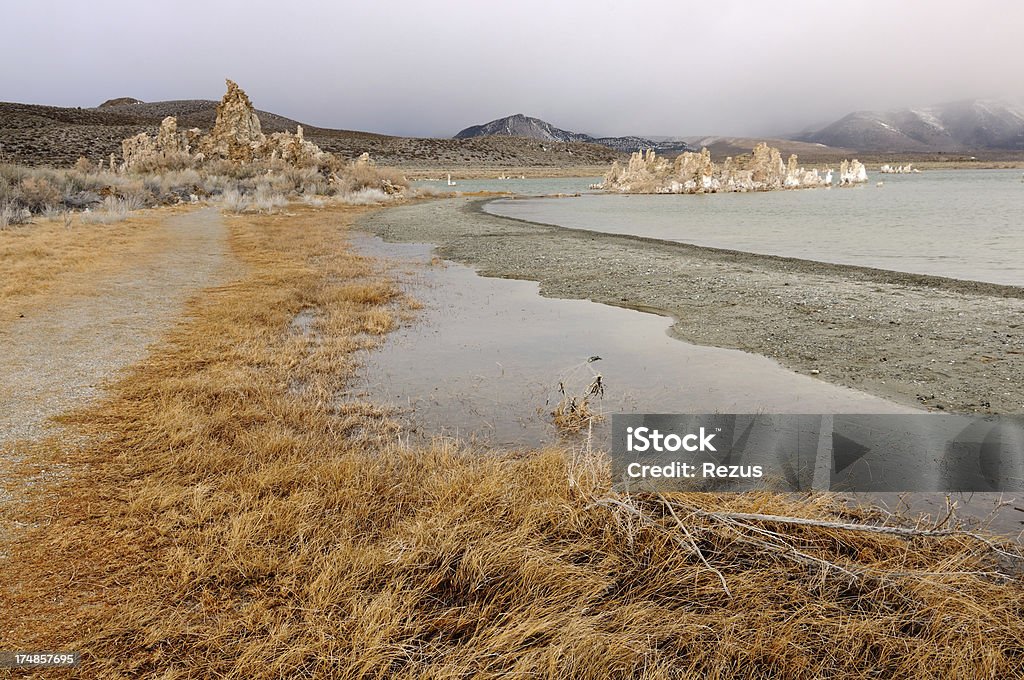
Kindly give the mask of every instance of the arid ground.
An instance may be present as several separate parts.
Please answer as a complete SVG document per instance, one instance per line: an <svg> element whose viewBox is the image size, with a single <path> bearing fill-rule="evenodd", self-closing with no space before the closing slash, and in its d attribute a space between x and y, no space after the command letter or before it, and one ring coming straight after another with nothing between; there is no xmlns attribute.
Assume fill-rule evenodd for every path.
<svg viewBox="0 0 1024 680"><path fill-rule="evenodd" d="M824 496L797 499L766 494L631 496L611 492L603 453L581 445L513 453L483 451L450 440L416 448L402 443L388 414L376 405L339 399L358 367L357 356L399 323L415 323L417 302L404 296L380 264L354 254L345 242L353 223L373 208L291 205L268 215L222 215L208 208L161 209L112 225L34 223L0 231L0 264L6 285L0 304L7 350L38 368L28 373L5 361L7 421L18 423L0 445L5 464L0 567L0 649L81 650L79 677L643 677L863 677L865 667L892 677L1016 677L1024 666L1024 586L1019 549L993 538L847 506ZM481 216L444 203L424 202L378 212L365 223L414 224L410 215L438 214L462 230ZM494 232L495 242L526 236L567 252L557 239L520 224L522 234ZM587 235L570 233L574 251L590 258ZM461 258L455 234L445 252ZM722 254L722 277L736 273ZM942 291L947 296L992 292ZM764 263L748 263L762 277Z"/></svg>

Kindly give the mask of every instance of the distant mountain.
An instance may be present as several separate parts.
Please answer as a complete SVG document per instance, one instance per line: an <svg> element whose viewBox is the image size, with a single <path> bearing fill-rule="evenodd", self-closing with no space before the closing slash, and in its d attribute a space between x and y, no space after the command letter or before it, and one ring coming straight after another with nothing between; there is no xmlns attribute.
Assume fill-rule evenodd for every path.
<svg viewBox="0 0 1024 680"><path fill-rule="evenodd" d="M988 150L1024 150L1024 107L1006 102L991 100L965 100L916 109L902 109L885 112L857 111L820 129L799 135L799 140L864 151L888 152L893 151L922 152Z"/></svg>
<svg viewBox="0 0 1024 680"><path fill-rule="evenodd" d="M602 145L624 153L629 153L651 149L664 156L672 156L695 149L682 140L676 139L654 140L647 138L632 136L625 136L621 137L611 137L593 138L588 141Z"/></svg>
<svg viewBox="0 0 1024 680"><path fill-rule="evenodd" d="M463 139L486 136L506 136L523 137L545 141L560 142L569 142L585 140L590 140L589 136L560 129L542 120L520 114L515 114L507 117L497 119L484 124L467 127L453 136L457 139Z"/></svg>
<svg viewBox="0 0 1024 680"><path fill-rule="evenodd" d="M577 142L598 144L624 153L653 149L665 156L693 150L689 145L679 140L667 140L657 141L646 138L634 136L596 138L591 135L564 130L542 120L522 114L515 114L478 125L470 126L457 133L453 138L460 139L495 136L518 137L554 142Z"/></svg>
<svg viewBox="0 0 1024 680"><path fill-rule="evenodd" d="M109 99L100 104L97 108L104 108L114 106L120 106L132 104L139 104L143 103L142 101L131 97L121 97L119 98Z"/></svg>

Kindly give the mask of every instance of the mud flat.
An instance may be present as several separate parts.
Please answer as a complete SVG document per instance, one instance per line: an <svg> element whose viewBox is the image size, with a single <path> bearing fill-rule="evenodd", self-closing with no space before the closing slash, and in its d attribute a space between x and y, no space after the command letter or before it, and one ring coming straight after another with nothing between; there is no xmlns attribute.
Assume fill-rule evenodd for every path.
<svg viewBox="0 0 1024 680"><path fill-rule="evenodd" d="M672 316L671 334L694 344L744 350L772 358L792 370L908 405L955 412L1018 413L1024 410L1024 384L1018 379L1024 370L1024 288L702 247L679 243L532 223L483 213L482 206L487 199L459 198L415 203L368 215L357 226L387 240L436 244L440 256L474 267L483 275L539 281L539 292L546 297L583 299Z"/></svg>

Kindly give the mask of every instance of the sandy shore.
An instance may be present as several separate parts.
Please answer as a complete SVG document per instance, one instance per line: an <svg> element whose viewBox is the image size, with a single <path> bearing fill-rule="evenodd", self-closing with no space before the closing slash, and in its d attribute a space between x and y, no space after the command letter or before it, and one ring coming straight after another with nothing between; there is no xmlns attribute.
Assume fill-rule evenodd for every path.
<svg viewBox="0 0 1024 680"><path fill-rule="evenodd" d="M925 276L693 246L664 241L570 229L493 216L481 211L486 199L459 198L415 203L367 215L357 226L393 241L435 243L441 256L477 267L483 275L539 280L541 293L549 297L581 298L668 315L677 319L671 331L682 340L705 345L742 349L774 358L789 368L910 405L957 412L1014 413L1024 412L1024 386L1018 377L1024 372L1024 288Z"/></svg>

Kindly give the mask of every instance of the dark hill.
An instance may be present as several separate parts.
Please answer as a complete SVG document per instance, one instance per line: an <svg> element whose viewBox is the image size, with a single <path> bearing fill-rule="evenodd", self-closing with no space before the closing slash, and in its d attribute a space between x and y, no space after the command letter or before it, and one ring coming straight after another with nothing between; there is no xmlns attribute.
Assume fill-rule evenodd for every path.
<svg viewBox="0 0 1024 680"><path fill-rule="evenodd" d="M139 104L143 103L142 101L131 97L121 97L119 98L109 99L99 105L97 108L104 108L132 104Z"/></svg>
<svg viewBox="0 0 1024 680"><path fill-rule="evenodd" d="M518 137L538 140L544 142L580 142L596 144L608 147L620 153L628 153L653 149L662 155L672 156L693 149L681 140L656 141L642 137L633 136L596 138L591 135L564 130L542 120L519 113L494 120L484 124L470 126L455 134L455 139L464 139L490 137Z"/></svg>

